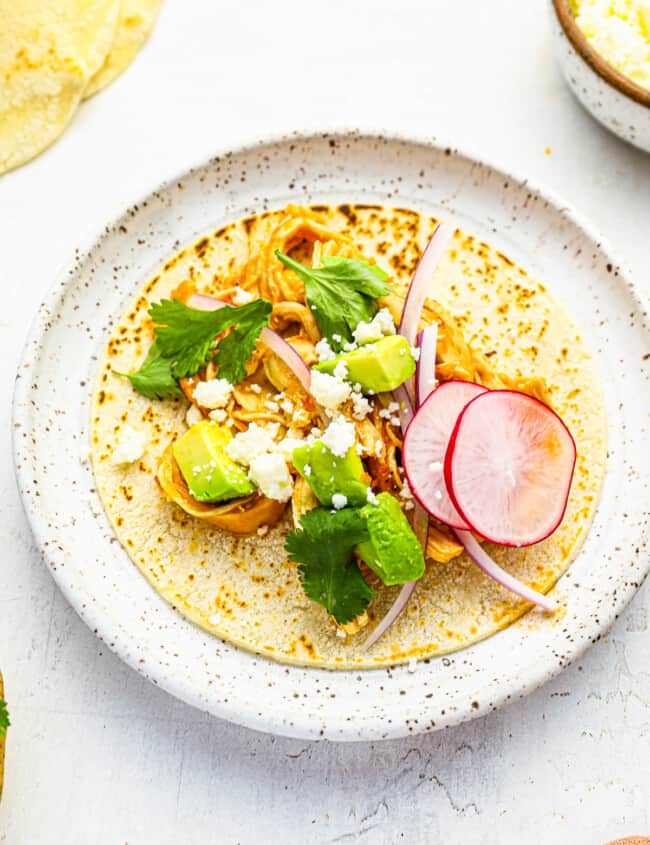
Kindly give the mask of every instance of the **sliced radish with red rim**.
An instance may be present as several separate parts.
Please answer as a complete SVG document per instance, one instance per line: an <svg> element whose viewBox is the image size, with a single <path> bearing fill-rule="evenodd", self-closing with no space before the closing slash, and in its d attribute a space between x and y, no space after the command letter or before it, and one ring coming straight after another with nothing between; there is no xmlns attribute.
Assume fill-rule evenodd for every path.
<svg viewBox="0 0 650 845"><path fill-rule="evenodd" d="M444 475L444 463L449 441L459 416L467 404L478 396L487 392L486 388L474 383L454 380L442 384L431 393L418 410L407 430L403 443L403 465L409 485L416 499L431 515L454 528L469 530L470 526L456 508L448 493Z"/></svg>
<svg viewBox="0 0 650 845"><path fill-rule="evenodd" d="M444 475L451 499L462 519L477 533L494 543L516 547L534 544L546 538L558 527L565 513L576 457L575 443L569 431L558 415L537 399L515 391L498 390L482 393L468 403L458 418L450 440L445 460ZM413 429L417 420L416 416L409 430Z"/></svg>

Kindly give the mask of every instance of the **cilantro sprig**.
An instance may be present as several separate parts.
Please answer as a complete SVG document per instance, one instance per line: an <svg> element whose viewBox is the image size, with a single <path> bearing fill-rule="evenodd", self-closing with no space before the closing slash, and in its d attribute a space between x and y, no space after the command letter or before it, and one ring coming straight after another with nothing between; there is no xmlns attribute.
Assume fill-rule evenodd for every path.
<svg viewBox="0 0 650 845"><path fill-rule="evenodd" d="M300 530L288 533L285 546L289 559L299 564L299 572L305 593L312 600L322 605L339 624L346 624L364 611L374 596L352 556L353 549L360 543L368 539L366 524L358 509L348 508L333 512L326 508L316 508L305 513L300 520Z"/></svg>
<svg viewBox="0 0 650 845"><path fill-rule="evenodd" d="M178 380L195 374L212 360L217 364L219 377L235 384L246 376L246 364L252 356L259 334L268 323L272 308L271 303L262 298L238 307L226 306L214 311L207 311L191 308L181 301L165 299L150 306L149 313L154 323L154 342L139 370L131 374L116 373L128 377L135 390L150 399L161 399L180 394Z"/></svg>
<svg viewBox="0 0 650 845"><path fill-rule="evenodd" d="M299 276L305 285L306 300L322 333L334 350L340 350L345 342L351 341L353 331L361 321L369 322L377 311L376 298L387 294L392 290L386 281L387 274L377 266L358 259L352 259L335 256L325 257L321 268L308 268L280 251L275 250L276 257Z"/></svg>
<svg viewBox="0 0 650 845"><path fill-rule="evenodd" d="M158 341L154 341L142 365L136 372L128 374L115 372L117 375L124 376L130 380L133 387L137 392L150 399L164 399L182 393L172 373L172 359L163 357Z"/></svg>
<svg viewBox="0 0 650 845"><path fill-rule="evenodd" d="M6 730L11 724L7 708L7 704L4 700L0 699L0 737L4 736Z"/></svg>

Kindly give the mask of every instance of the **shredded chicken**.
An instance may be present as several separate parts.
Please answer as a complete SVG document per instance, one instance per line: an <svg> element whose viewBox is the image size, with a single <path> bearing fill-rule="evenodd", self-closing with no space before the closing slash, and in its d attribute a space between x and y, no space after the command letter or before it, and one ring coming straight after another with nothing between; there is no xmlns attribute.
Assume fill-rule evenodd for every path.
<svg viewBox="0 0 650 845"><path fill-rule="evenodd" d="M311 210L292 205L279 217L273 214L256 219L248 233L248 258L242 279L224 279L219 298L231 303L239 288L272 301L271 327L285 337L309 366L317 361L315 345L322 337L312 312L305 303L304 283L275 257L275 250L296 254L316 268L326 256L362 257L350 238L329 228L322 216ZM306 432L326 422L318 406L279 357L260 345L247 367L247 377L235 388L225 411L235 430L245 430L252 421L260 424L277 423L280 437L290 429ZM495 371L486 356L472 348L446 310L433 300L426 300L421 326L438 323L436 377L440 382L456 379L473 381L490 388L511 388L529 394L550 405L548 390L543 379L514 378ZM262 525L272 525L280 519L285 505L257 495L222 505L201 504L192 498L174 460L171 447L165 453L158 470L158 480L166 495L191 515L239 535L251 533ZM400 462L401 432L381 411L391 397L374 397L372 412L362 420L355 420L358 441L367 472L368 482L375 492L387 491L399 496L405 484ZM449 529L431 518L426 557L443 565L464 551ZM293 523L297 525L303 513L319 504L307 482L297 475L292 499ZM217 377L217 368L211 363L200 375L180 381L187 398L206 416L210 413L193 399L197 381ZM380 299L380 305L389 309L396 325L401 318L404 296L398 291ZM196 290L194 281L183 282L171 296L186 302ZM351 635L369 622L366 613L340 629ZM351 417L350 403L343 410Z"/></svg>

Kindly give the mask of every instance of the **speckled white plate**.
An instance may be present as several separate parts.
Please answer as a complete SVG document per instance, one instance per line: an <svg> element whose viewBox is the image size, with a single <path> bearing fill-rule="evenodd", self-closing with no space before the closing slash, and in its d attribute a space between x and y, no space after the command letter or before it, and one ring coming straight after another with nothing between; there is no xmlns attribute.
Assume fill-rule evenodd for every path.
<svg viewBox="0 0 650 845"><path fill-rule="evenodd" d="M267 141L221 155L159 187L78 249L39 310L18 372L14 408L15 459L19 486L35 536L54 579L91 629L136 670L177 697L216 715L260 730L306 738L371 740L433 730L489 712L509 699L522 696L561 670L602 634L638 588L649 567L646 530L650 472L648 416L650 332L643 321L641 300L602 241L563 203L527 183L453 149L387 135L341 132ZM215 639L182 618L144 580L113 537L95 494L90 466L83 462L90 388L98 355L112 322L155 266L189 240L227 220L292 201L305 202L325 199L383 201L422 209L449 218L500 248L542 278L576 317L599 363L606 394L609 429L609 464L602 501L585 548L554 590L569 604L564 619L541 622L533 613L484 642L450 656L424 662L412 673L407 667L338 673L280 665L254 656Z"/></svg>

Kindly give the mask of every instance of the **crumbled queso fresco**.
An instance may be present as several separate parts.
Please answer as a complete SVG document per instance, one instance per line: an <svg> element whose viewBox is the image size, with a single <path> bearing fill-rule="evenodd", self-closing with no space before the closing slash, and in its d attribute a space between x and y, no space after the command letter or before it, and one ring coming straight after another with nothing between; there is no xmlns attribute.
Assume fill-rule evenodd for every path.
<svg viewBox="0 0 650 845"><path fill-rule="evenodd" d="M249 470L249 479L258 486L262 493L269 498L281 501L288 501L293 491L293 480L289 471L286 460L283 455L276 452L259 455L251 462Z"/></svg>
<svg viewBox="0 0 650 845"><path fill-rule="evenodd" d="M277 424L271 424L263 428L253 421L246 430L235 435L228 443L225 448L227 454L234 461L249 468L249 478L266 497L286 502L291 496L293 491L293 480L288 468L288 463L295 449L305 444L304 439L291 431L277 443L275 439L279 428Z"/></svg>
<svg viewBox="0 0 650 845"><path fill-rule="evenodd" d="M313 370L311 376L311 383L310 388L312 395L316 400L320 404L326 409L332 411L336 410L339 406L349 399L352 391L351 385L340 378L336 376L323 373Z"/></svg>
<svg viewBox="0 0 650 845"><path fill-rule="evenodd" d="M642 87L650 90L650 1L642 0L577 0L576 22L594 49L619 71Z"/></svg>
<svg viewBox="0 0 650 845"><path fill-rule="evenodd" d="M233 391L233 385L225 379L221 379L217 378L198 382L194 390L193 396L196 402L203 407L210 409L222 408L226 406Z"/></svg>
<svg viewBox="0 0 650 845"><path fill-rule="evenodd" d="M348 400L352 400L352 416L358 420L363 420L372 410L372 403L361 393L361 386L357 384L352 385L346 380L348 376L348 367L344 361L339 361L331 375L314 370L311 377L311 392L314 397L325 409L331 416L340 406ZM334 353L329 354L331 350L325 338L316 345L317 351L320 344L324 344L319 351L320 360L328 360L334 357Z"/></svg>
<svg viewBox="0 0 650 845"><path fill-rule="evenodd" d="M203 415L195 405L191 404L187 410L186 415L186 422L189 427L200 422L203 420Z"/></svg>
<svg viewBox="0 0 650 845"><path fill-rule="evenodd" d="M319 362L335 359L336 353L332 350L326 337L324 337L315 344L315 351L318 356Z"/></svg>
<svg viewBox="0 0 650 845"><path fill-rule="evenodd" d="M354 424L350 422L343 417L338 417L331 422L322 436L321 440L331 451L335 456L343 458L354 444L356 431Z"/></svg>
<svg viewBox="0 0 650 845"><path fill-rule="evenodd" d="M252 422L244 432L239 433L224 447L228 455L233 461L245 465L250 465L257 455L273 451L275 447L275 441L270 430Z"/></svg>
<svg viewBox="0 0 650 845"><path fill-rule="evenodd" d="M357 344L361 345L377 341L386 336L396 333L396 328L390 312L387 308L383 308L378 311L370 322L361 321L357 326L353 333L354 338Z"/></svg>
<svg viewBox="0 0 650 845"><path fill-rule="evenodd" d="M378 504L378 500L376 495L369 486L366 495L367 501L369 504L376 505Z"/></svg>
<svg viewBox="0 0 650 845"><path fill-rule="evenodd" d="M125 425L121 432L118 442L113 450L111 460L114 465L127 464L132 463L140 459L144 452L146 444L146 435L134 429L129 425Z"/></svg>
<svg viewBox="0 0 650 845"><path fill-rule="evenodd" d="M332 505L335 510L339 510L343 508L348 504L348 500L346 495L337 493L332 495Z"/></svg>

